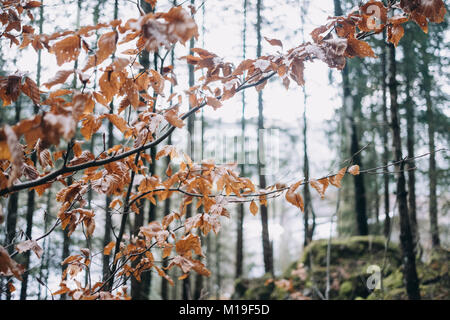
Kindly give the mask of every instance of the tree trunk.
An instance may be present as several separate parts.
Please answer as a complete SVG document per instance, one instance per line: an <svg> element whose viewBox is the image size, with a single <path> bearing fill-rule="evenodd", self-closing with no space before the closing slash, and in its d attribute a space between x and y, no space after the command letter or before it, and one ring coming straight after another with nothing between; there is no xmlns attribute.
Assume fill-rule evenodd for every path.
<svg viewBox="0 0 450 320"><path fill-rule="evenodd" d="M351 92L348 62L342 72L343 88L343 108L345 109L347 104L351 103L351 115L347 117L350 121L351 139L350 152L353 159L353 164L361 166L361 159L358 133L357 130L356 118L358 114L360 106L359 105L352 96ZM368 228L366 206L366 195L363 175L356 175L353 177L354 183L354 189L355 209L357 228L358 235L368 235ZM335 14L337 16L342 16L343 12L340 0L334 0Z"/></svg>
<svg viewBox="0 0 450 320"><path fill-rule="evenodd" d="M407 150L408 158L413 158L415 155L415 107L411 92L414 79L415 70L411 67L415 65L414 52L411 44L412 40L412 33L408 32L405 41L403 41L405 69L405 90L406 98L405 102L407 127ZM407 164L408 172L408 208L415 252L417 253L419 242L419 237L417 220L416 205L415 178L415 160L409 160Z"/></svg>
<svg viewBox="0 0 450 320"><path fill-rule="evenodd" d="M264 120L263 111L263 102L262 91L258 91L258 145L257 160L259 180L259 185L262 190L266 187L265 166L265 158L264 149L265 145L263 139ZM262 240L264 264L264 268L266 273L274 274L272 245L270 241L268 223L268 209L266 205L262 204L260 206L260 212L262 228ZM261 56L262 52L262 35L261 37L262 19L261 13L262 9L262 0L257 0L257 22L256 26L257 36L257 57Z"/></svg>
<svg viewBox="0 0 450 320"><path fill-rule="evenodd" d="M188 118L187 128L189 135L187 153L192 159L194 148L194 125L195 115ZM191 289L190 276L183 280L183 285L182 296L183 300L189 300L192 298L191 293ZM193 87L195 84L194 66L189 63L188 70L188 83L189 87ZM188 204L186 208L186 216L185 214L186 220L192 216L192 204ZM189 44L189 54L191 54L191 49L194 48L194 38L192 37ZM191 6L195 7L195 0L190 1ZM195 107L190 105L190 109L191 108Z"/></svg>
<svg viewBox="0 0 450 320"><path fill-rule="evenodd" d="M304 184L304 211L303 215L304 223L304 235L303 244L305 248L312 240L315 227L315 216L312 205L310 189L308 184ZM306 113L307 109L307 96L306 87L304 84L302 88L303 94L303 152L303 167L304 177L305 181L309 181L309 158L308 153L307 134L308 130ZM309 2L304 0L301 5L301 29L302 41L306 42L304 30L306 24L305 20L308 8ZM309 224L309 218L310 212L312 215L312 224L310 228Z"/></svg>
<svg viewBox="0 0 450 320"><path fill-rule="evenodd" d="M27 239L31 239L32 237L33 216L35 209L35 191L31 189L28 193L27 205L26 222L26 233ZM20 300L26 300L27 296L27 292L29 272L25 272L23 275L23 279L21 287L20 296ZM37 87L40 87L41 65L41 51L38 52L37 73L37 77L36 79ZM29 250L24 253L24 265L25 270L29 270L30 262L30 257L31 251ZM40 12L39 29L41 35L43 32L43 0L40 7ZM36 166L37 155L34 150L31 156L32 163ZM34 109L34 114L37 114L39 112L39 108L35 104Z"/></svg>
<svg viewBox="0 0 450 320"><path fill-rule="evenodd" d="M161 299L164 300L168 300L169 298L168 282L166 279L162 279L161 286ZM164 202L164 210L163 212L164 216L169 214L171 209L171 197L167 197L167 198ZM171 64L175 70L175 61L174 52L172 49L171 56ZM167 267L168 265L168 260L164 259L162 263L162 265L163 269ZM167 144L170 145L172 144L172 138L171 134L168 138ZM168 167L170 163L170 157L166 157L166 167ZM170 92L171 95L173 92L173 85L171 85ZM174 1L173 3L174 7L176 5L176 1ZM173 280L176 281L178 280Z"/></svg>
<svg viewBox="0 0 450 320"><path fill-rule="evenodd" d="M395 169L397 181L396 182L396 192L398 209L400 221L400 242L402 251L403 271L407 294L410 300L420 299L419 281L417 275L413 241L409 219L408 206L404 168L404 162L401 162L402 156L401 136L399 118L396 73L395 48L393 44L389 44L388 52L389 87L391 108L390 112L391 116L391 125L393 137L393 145L394 161L396 161Z"/></svg>
<svg viewBox="0 0 450 320"><path fill-rule="evenodd" d="M14 245L13 243L15 239L16 235L16 229L18 216L19 194L18 192L10 194L7 207L6 228L6 241L5 246L7 246L8 252L11 255L14 251ZM21 108L21 98L19 97L15 104L15 121L17 124L20 120ZM6 293L6 299L9 300L11 299L11 294L9 290ZM6 282L12 281L8 276Z"/></svg>
<svg viewBox="0 0 450 320"><path fill-rule="evenodd" d="M389 159L388 132L388 128L389 124L387 108L387 56L387 46L383 45L381 58L382 76L382 88L383 92L382 97L383 101L382 102L383 127L381 128L381 132L383 147L383 166L387 166ZM390 232L390 206L389 179L389 175L386 171L383 173L384 197L384 217L385 215L384 223L384 227L383 232L386 238L389 236ZM387 38L386 37L386 31L383 30L383 39Z"/></svg>
<svg viewBox="0 0 450 320"><path fill-rule="evenodd" d="M244 204L240 203L238 207L237 228L236 250L235 273L235 279L241 278L243 274L244 254L243 242L244 220ZM241 156L237 158L241 160L240 169L240 175L245 177L245 130L246 126L245 113L245 108L246 104L245 97L245 93L246 92L242 91L242 103L241 126L241 148L239 151ZM247 45L246 41L247 31L247 4L248 0L244 0L243 3L244 9L243 30L242 34L243 38L243 42L242 51L243 49L242 59L245 60L246 58L246 49Z"/></svg>
<svg viewBox="0 0 450 320"><path fill-rule="evenodd" d="M435 122L433 110L433 102L430 93L432 89L432 76L429 72L429 55L426 50L428 46L426 42L420 47L422 64L420 65L422 78L422 88L426 102L426 112L428 128L428 136L429 166L429 209L430 231L433 248L439 248L440 245L437 199L437 174L436 169L435 146Z"/></svg>

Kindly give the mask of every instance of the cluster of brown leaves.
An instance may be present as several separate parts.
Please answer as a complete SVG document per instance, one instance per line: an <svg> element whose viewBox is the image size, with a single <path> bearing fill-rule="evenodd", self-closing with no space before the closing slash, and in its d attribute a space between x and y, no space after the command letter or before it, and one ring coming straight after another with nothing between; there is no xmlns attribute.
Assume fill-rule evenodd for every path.
<svg viewBox="0 0 450 320"><path fill-rule="evenodd" d="M76 278L77 275L84 270L89 270L91 263L91 254L90 250L86 248L81 248L81 254L70 255L60 265L67 265L63 272L62 279L59 285L60 289L52 293L54 295L59 295L66 294L74 300L127 300L132 299L127 295L127 286L124 286L114 294L110 292L101 290L103 282L96 282L95 284L84 287ZM74 284L75 288L72 288L68 285L69 281Z"/></svg>
<svg viewBox="0 0 450 320"><path fill-rule="evenodd" d="M313 179L309 181L304 182L301 180L291 185L286 193L285 197L288 202L304 211L304 202L300 192L296 192L299 186L303 185L307 183L313 188L317 191L321 198L324 199L325 192L330 184L338 188L342 187L341 181L347 172L353 175L360 175L360 170L358 165L351 165L353 166L341 168L337 174L322 178L318 179Z"/></svg>
<svg viewBox="0 0 450 320"><path fill-rule="evenodd" d="M34 20L34 17L30 10L41 6L41 2L37 1L27 0L20 1L14 0L2 0L0 3L0 22L2 26L0 33L0 40L2 37L9 38L11 47L13 44L18 45L20 44L18 38L21 33L25 35L34 33L34 28L29 25L23 24L22 19L22 15L26 14L31 21Z"/></svg>

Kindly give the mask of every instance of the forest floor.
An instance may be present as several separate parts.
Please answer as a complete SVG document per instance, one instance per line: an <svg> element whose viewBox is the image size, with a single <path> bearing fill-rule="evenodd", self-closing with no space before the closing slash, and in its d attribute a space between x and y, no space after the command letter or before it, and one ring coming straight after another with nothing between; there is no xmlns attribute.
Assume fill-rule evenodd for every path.
<svg viewBox="0 0 450 320"><path fill-rule="evenodd" d="M366 299L375 300L381 299L392 300L407 299L405 287L403 281L400 250L397 244L389 243L387 247L384 237L370 236L364 237L359 236L342 239L332 239L328 258L327 252L328 246L328 239L314 241L305 249L301 258L287 269L281 277L273 278L267 274L261 279L243 279L236 281L233 299L325 299L354 300ZM450 250L440 249L432 252L428 261L417 261L417 270L420 283L421 295L423 299L444 300L450 299L450 276L449 272Z"/></svg>

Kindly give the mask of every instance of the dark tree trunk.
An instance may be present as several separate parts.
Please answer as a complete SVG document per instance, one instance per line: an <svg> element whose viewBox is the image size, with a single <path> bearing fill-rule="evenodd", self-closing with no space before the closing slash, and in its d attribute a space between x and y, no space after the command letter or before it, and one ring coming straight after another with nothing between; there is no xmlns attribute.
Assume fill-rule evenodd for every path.
<svg viewBox="0 0 450 320"><path fill-rule="evenodd" d="M417 251L419 243L419 236L416 210L415 173L414 166L415 168L415 160L409 160L407 165L408 171L408 207L410 219L411 228L414 244L415 251ZM406 109L407 131L407 150L408 158L413 158L415 155L415 150L414 146L415 142L414 126L415 108L411 95L411 84L407 74L405 93L406 93Z"/></svg>
<svg viewBox="0 0 450 320"><path fill-rule="evenodd" d="M402 250L403 272L408 298L412 300L420 299L419 281L417 275L414 248L414 244L409 220L408 205L405 176L404 171L404 162L402 162L402 155L401 136L399 118L399 112L396 75L395 47L389 43L388 55L389 87L391 107L390 113L391 115L391 125L393 137L393 147L394 159L397 163L395 167L397 181L396 182L396 192L399 216L400 220L400 242Z"/></svg>
<svg viewBox="0 0 450 320"><path fill-rule="evenodd" d="M352 96L351 91L351 87L349 73L349 65L347 64L342 72L343 86L343 108L346 108L347 103L351 102L351 115L347 117L350 121L351 139L350 152L353 159L353 164L361 166L361 160L359 140L357 128L356 118L360 107L359 105ZM359 235L368 235L368 228L366 206L366 195L363 175L356 175L353 177L354 183L354 188L355 210L357 226L357 231ZM340 0L334 0L335 14L337 16L342 16L343 12Z"/></svg>
<svg viewBox="0 0 450 320"><path fill-rule="evenodd" d="M387 108L387 56L387 46L383 45L382 53L381 57L382 77L382 100L383 98L382 104L383 126L381 129L381 133L383 146L383 164L384 166L388 165L389 157L388 134L388 128L389 124ZM384 223L384 228L383 232L386 238L389 236L390 232L390 206L389 179L389 175L386 171L383 175L384 195L384 217L385 215ZM386 33L387 32L383 31L383 39L387 38L386 37Z"/></svg>
<svg viewBox="0 0 450 320"><path fill-rule="evenodd" d="M263 134L264 124L262 91L258 91L258 150L257 155L258 159L257 162L258 166L259 184L260 188L262 189L266 188L265 166L265 160ZM264 264L265 272L274 275L273 260L273 253L269 235L268 220L268 209L266 205L260 204L260 212L262 228L262 240ZM261 34L262 22L262 18L261 14L262 8L262 0L257 0L257 22L256 26L257 32L257 57L261 56L262 52L262 38Z"/></svg>

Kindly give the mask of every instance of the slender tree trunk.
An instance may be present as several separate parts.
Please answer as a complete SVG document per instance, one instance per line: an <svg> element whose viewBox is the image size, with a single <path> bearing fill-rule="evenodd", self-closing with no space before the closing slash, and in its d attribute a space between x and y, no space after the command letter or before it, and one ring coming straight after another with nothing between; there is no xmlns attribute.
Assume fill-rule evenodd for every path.
<svg viewBox="0 0 450 320"><path fill-rule="evenodd" d="M405 72L405 90L406 98L405 102L407 127L407 150L408 158L413 158L415 155L415 105L411 93L414 74L415 72L410 65L415 65L414 53L411 44L413 39L410 32L403 43L404 50ZM419 236L417 219L416 206L415 177L415 164L414 160L410 160L407 165L408 171L408 208L415 252L417 252L419 244Z"/></svg>
<svg viewBox="0 0 450 320"><path fill-rule="evenodd" d="M43 281L44 271L46 268L48 272L48 255L49 257L51 252L47 251L48 243L48 238L44 238L44 240L42 246L44 250L41 259L42 262L39 269L39 275L38 275L41 280L39 283L38 295L37 300L41 300L41 282L46 283L47 283L47 281ZM44 233L46 233L48 229L49 224L49 220L51 216L51 195L52 191L50 187L47 191L46 212L44 218ZM46 288L43 289L46 290Z"/></svg>
<svg viewBox="0 0 450 320"><path fill-rule="evenodd" d="M194 121L196 117L192 116L188 118L187 128L189 135L187 153L192 157L194 154ZM192 298L191 293L191 282L190 277L183 280L183 285L182 296L183 300L189 300ZM195 84L194 66L189 63L188 70L188 83L189 87L193 87ZM186 220L192 216L192 204L189 204L186 209ZM191 54L191 49L194 48L194 38L192 37L189 44L189 54ZM195 0L191 0L190 4L195 7ZM191 108L195 107L190 105L190 109Z"/></svg>
<svg viewBox="0 0 450 320"><path fill-rule="evenodd" d="M414 249L414 245L409 218L406 185L404 170L404 162L401 162L402 156L401 136L399 118L399 113L396 74L395 47L389 43L388 52L388 59L389 81L391 125L393 137L393 145L394 161L399 162L395 165L396 177L396 188L398 209L400 221L400 242L402 250L403 271L407 294L410 300L420 299L419 281L417 275Z"/></svg>
<svg viewBox="0 0 450 320"><path fill-rule="evenodd" d="M244 256L243 238L244 224L244 204L240 203L238 207L237 228L236 251L235 274L235 279L241 278L243 274ZM246 128L245 111L246 103L245 98L245 93L246 92L242 91L242 104L241 127L241 142L240 157L237 158L242 162L240 165L240 175L245 177L245 128ZM243 38L243 50L242 59L245 60L246 58L246 49L247 45L246 41L247 33L247 10L248 0L244 0L243 3L244 16L243 23L243 30L242 34Z"/></svg>
<svg viewBox="0 0 450 320"><path fill-rule="evenodd" d="M131 281L132 285L131 295L133 300L145 300L149 298L152 277L151 272L148 271L141 274L141 281L139 281L133 277ZM135 215L134 228L134 234L137 235L141 226L143 226L145 221L143 208L140 207L141 214ZM150 69L150 59L149 52L144 50L139 59L140 64L142 65L144 70ZM152 161L149 166L149 173L154 176L155 172L155 160L156 148L152 147L150 150L150 156ZM154 12L154 8L147 2L143 0L140 0L140 5L144 13ZM156 214L156 206L150 203L148 217L148 222L155 220ZM154 69L158 71L158 59L156 53L154 56ZM140 258L133 262L133 265L138 265ZM156 94L154 94L154 98L157 98ZM140 203L143 207L144 202Z"/></svg>
<svg viewBox="0 0 450 320"><path fill-rule="evenodd" d="M315 227L315 216L312 205L310 189L308 183L304 187L304 211L303 215L304 225L304 235L303 244L305 248L312 240ZM308 150L307 137L308 129L306 113L307 111L307 97L306 86L304 85L302 89L303 93L303 138L303 170L305 181L309 181L309 161ZM306 42L304 30L306 24L305 20L309 4L309 0L307 1L303 0L301 4L301 29L302 41ZM310 213L312 214L312 225L309 227Z"/></svg>
<svg viewBox="0 0 450 320"><path fill-rule="evenodd" d="M383 126L381 129L381 133L383 146L383 164L384 166L388 165L389 157L388 134L389 130L388 129L389 124L387 108L387 46L383 45L381 58L382 78L382 104ZM383 173L384 207L384 217L385 215L383 232L386 238L389 236L390 230L390 204L389 181L389 174L386 172ZM387 38L386 37L386 31L383 31L383 39Z"/></svg>
<svg viewBox="0 0 450 320"><path fill-rule="evenodd" d="M69 231L67 227L63 232L63 244L62 257L62 261L70 255L70 238L68 234ZM77 2L77 10L76 29L79 29L80 25L81 5L83 1L79 0ZM74 156L72 148L71 147L66 156L69 162ZM73 89L76 89L77 85L77 77L74 77L72 85ZM67 185L71 185L73 182L73 177L70 176L67 180ZM62 294L59 300L67 300L67 294ZM60 267L63 274L64 274L64 270L67 268L67 264ZM74 69L77 69L78 65L78 58L74 64Z"/></svg>
<svg viewBox="0 0 450 320"><path fill-rule="evenodd" d="M168 300L169 298L168 281L164 279L162 279L161 286L161 296L162 300ZM164 210L163 212L164 216L169 214L171 209L171 197L167 197L167 198L164 202ZM172 50L171 55L171 64L175 70L175 63L174 50ZM163 269L167 267L168 265L168 260L164 259L162 263ZM171 134L168 138L167 144L170 145L172 144L172 138ZM166 167L168 167L170 163L170 157L166 157ZM171 85L170 92L171 95L173 92L173 85ZM176 1L174 1L173 3L174 7L176 5ZM177 283L177 280L173 280L176 281Z"/></svg>
<svg viewBox="0 0 450 320"><path fill-rule="evenodd" d="M10 195L8 202L7 208L6 227L6 241L5 245L8 246L8 253L11 255L14 251L14 245L13 243L15 239L16 235L16 230L18 215L19 193L17 192ZM15 121L16 123L20 122L21 106L21 98L19 97L15 104ZM9 290L6 293L6 299L9 300L11 299L11 294ZM10 277L8 277L6 282L12 281Z"/></svg>
<svg viewBox="0 0 450 320"><path fill-rule="evenodd" d="M161 287L161 296L162 300L168 300L169 298L169 293L168 282L167 280L162 278ZM164 215L166 215L170 213L171 207L171 199L172 198L168 197L167 198L164 202ZM168 260L164 259L162 263L163 269L167 267L168 265ZM166 165L168 166L170 162L170 157L166 157ZM171 140L171 136L168 137L168 142L169 146L172 142ZM172 66L173 64L173 53L172 55Z"/></svg>
<svg viewBox="0 0 450 320"><path fill-rule="evenodd" d="M264 125L263 106L263 100L262 91L258 91L258 150L257 155L258 159L257 161L258 167L259 185L262 190L266 187L265 167L265 160L263 134ZM260 206L260 212L262 227L262 241L263 249L264 267L266 273L274 274L272 245L270 241L268 223L268 209L266 205L262 204ZM257 0L257 22L256 26L257 36L257 56L261 56L262 52L262 38L261 34L262 22L262 18L261 14L262 8L262 0Z"/></svg>
<svg viewBox="0 0 450 320"><path fill-rule="evenodd" d="M435 122L433 108L433 102L430 93L432 89L432 76L429 71L429 55L427 52L427 46L428 48L427 39L426 42L421 46L420 50L422 63L421 63L420 68L422 79L422 90L424 94L426 102L426 111L428 130L428 150L430 154L429 159L429 209L430 231L433 248L440 248L439 226L438 221L437 190L437 173L435 153Z"/></svg>
<svg viewBox="0 0 450 320"><path fill-rule="evenodd" d="M351 92L351 87L349 73L349 65L347 64L342 72L343 86L343 108L345 109L347 104L351 103L351 116L347 117L350 121L351 139L350 151L354 164L361 166L361 159L358 133L357 130L357 126L355 117L357 116L360 106L353 98ZM366 206L366 195L363 175L356 175L353 177L354 183L354 190L355 208L357 227L357 231L359 235L367 235L369 230L368 230ZM340 0L334 0L335 14L337 16L342 16L343 12Z"/></svg>
<svg viewBox="0 0 450 320"><path fill-rule="evenodd" d="M105 200L105 220L103 242L103 248L111 242L112 218L113 210L109 207L112 201L112 197L110 195L106 195ZM110 266L110 255L102 255L102 281L106 281L110 277L111 273ZM108 150L114 146L114 128L112 122L108 122L108 139L107 144ZM116 0L114 4L114 12L113 14L115 20L118 16L118 0ZM111 101L110 106L110 114L114 114L114 101ZM99 9L100 2L94 12L94 17L98 22L98 13L95 11Z"/></svg>
<svg viewBox="0 0 450 320"><path fill-rule="evenodd" d="M312 205L309 184L305 184L304 187L304 239L303 244L305 248L312 240L315 226L315 219L314 215L312 211ZM303 147L304 151L303 158L303 169L304 177L305 181L309 181L309 161L307 145L307 119L306 115L307 101L306 89L307 88L303 87L304 100L303 123ZM311 212L313 215L313 224L309 227L309 216Z"/></svg>
<svg viewBox="0 0 450 320"><path fill-rule="evenodd" d="M216 260L215 258L216 270L216 289L215 296L216 294L216 299L220 299L221 295L222 278L221 265L221 241L220 243L221 237L219 233L216 237L215 246Z"/></svg>
<svg viewBox="0 0 450 320"><path fill-rule="evenodd" d="M33 215L35 210L35 191L31 189L28 193L27 205L26 222L26 235L27 239L31 239L32 237ZM20 300L26 300L27 296L27 292L29 272L24 272L23 279L20 294ZM37 77L36 82L38 87L40 87L41 65L41 51L38 52L37 73ZM30 262L30 258L31 250L25 252L24 257L24 266L25 270L29 270ZM39 31L41 35L43 32L43 9L44 11L43 0L40 7L40 12ZM32 152L31 159L34 165L36 165L37 156L35 151ZM38 114L39 110L35 104L34 109L34 114Z"/></svg>

